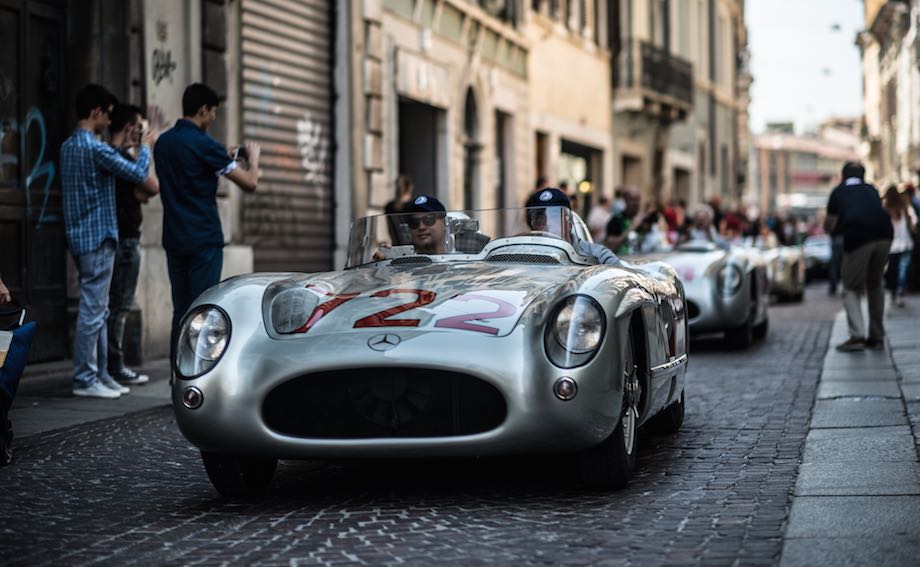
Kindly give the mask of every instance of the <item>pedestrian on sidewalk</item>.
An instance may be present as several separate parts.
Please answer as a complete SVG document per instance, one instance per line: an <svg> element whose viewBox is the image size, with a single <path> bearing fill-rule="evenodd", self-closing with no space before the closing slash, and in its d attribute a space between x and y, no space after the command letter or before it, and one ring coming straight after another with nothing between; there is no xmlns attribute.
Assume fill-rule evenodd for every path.
<svg viewBox="0 0 920 567"><path fill-rule="evenodd" d="M101 85L90 84L80 89L76 96L77 126L74 132L62 145L60 154L65 231L69 248L74 258L79 277L80 297L73 347L74 379L73 394L77 396L115 399L131 390L115 382L107 371L107 332L108 300L118 236L114 179L121 178L135 184L142 184L147 178L150 159L149 136L145 138L136 161L125 159L115 148L97 139L110 124L110 115L118 100Z"/></svg>
<svg viewBox="0 0 920 567"><path fill-rule="evenodd" d="M137 385L148 383L148 375L138 373L125 366L123 340L127 316L133 307L141 262L139 241L142 218L141 205L160 192L156 176L150 175L139 185L123 179L116 179L115 192L119 243L115 258L112 280L109 297L108 340L108 372L120 384ZM127 160L136 161L136 157L132 152L139 151L144 133L143 112L139 107L131 105L116 105L111 115L110 134L110 144Z"/></svg>
<svg viewBox="0 0 920 567"><path fill-rule="evenodd" d="M166 254L173 306L170 351L171 364L175 364L175 349L181 319L192 303L201 293L219 282L222 268L224 239L217 206L218 179L224 175L245 191L251 193L257 189L260 148L258 144L248 143L231 154L218 142L207 134L208 127L216 121L220 98L212 88L196 82L185 89L182 100L183 116L172 128L160 135L155 146L155 160L164 212L162 241ZM248 168L238 167L237 157L249 162Z"/></svg>
<svg viewBox="0 0 920 567"><path fill-rule="evenodd" d="M899 307L905 306L904 294L913 246L913 235L917 222L905 194L899 193L897 186L893 184L888 188L884 198L885 209L890 217L894 235L889 253L887 270L885 274L885 286L890 292L894 303Z"/></svg>
<svg viewBox="0 0 920 567"><path fill-rule="evenodd" d="M864 181L865 168L857 162L847 162L842 169L843 182L834 189L829 197L824 228L828 234L842 234L844 251L841 270L841 279L844 289L844 303L849 329L849 338L835 348L841 351L860 351L867 347L875 349L883 348L884 332L883 318L884 301L883 277L893 236L891 219L883 206L877 189ZM863 293L867 295L869 315L869 328L867 337L860 304Z"/></svg>

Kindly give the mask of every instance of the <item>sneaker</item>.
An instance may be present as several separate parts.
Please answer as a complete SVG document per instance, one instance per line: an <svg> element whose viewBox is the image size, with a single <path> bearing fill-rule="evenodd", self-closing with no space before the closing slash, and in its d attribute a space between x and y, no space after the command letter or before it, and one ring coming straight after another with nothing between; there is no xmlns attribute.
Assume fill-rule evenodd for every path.
<svg viewBox="0 0 920 567"><path fill-rule="evenodd" d="M117 392L122 395L130 393L130 388L122 385L117 382L110 376L106 376L105 378L100 379L100 382L106 387Z"/></svg>
<svg viewBox="0 0 920 567"><path fill-rule="evenodd" d="M124 368L120 371L111 373L112 377L118 382L122 384L133 385L138 385L147 383L150 377L144 374L139 374L128 368Z"/></svg>
<svg viewBox="0 0 920 567"><path fill-rule="evenodd" d="M89 386L81 387L74 385L72 392L74 396L83 397L91 397L109 399L117 399L121 396L120 392L107 387L97 380L90 385Z"/></svg>
<svg viewBox="0 0 920 567"><path fill-rule="evenodd" d="M866 346L866 342L863 338L851 337L846 341L836 346L836 350L843 352L849 352L860 351L864 350Z"/></svg>
<svg viewBox="0 0 920 567"><path fill-rule="evenodd" d="M896 297L895 301L895 305L898 307L905 307L906 303L903 295L900 295Z"/></svg>
<svg viewBox="0 0 920 567"><path fill-rule="evenodd" d="M884 339L878 339L869 337L865 341L865 347L874 350L884 350Z"/></svg>

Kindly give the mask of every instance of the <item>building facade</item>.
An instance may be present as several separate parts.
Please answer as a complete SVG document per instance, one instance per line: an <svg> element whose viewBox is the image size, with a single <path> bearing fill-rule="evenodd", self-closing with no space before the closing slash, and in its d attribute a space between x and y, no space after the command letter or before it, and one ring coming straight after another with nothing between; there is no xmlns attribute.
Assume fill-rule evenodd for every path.
<svg viewBox="0 0 920 567"><path fill-rule="evenodd" d="M339 189L348 188L352 217L379 212L394 195L395 180L402 174L412 177L416 193L434 194L452 209L518 208L533 188L536 177L542 175L553 185L563 181L586 192L612 190L610 90L610 57L606 45L607 2L590 0L581 2L424 0L372 0L359 3L338 2L349 34L342 43L348 50L348 64L337 83L349 104L341 116L339 148L343 149L336 181ZM339 218L343 227L351 219Z"/></svg>
<svg viewBox="0 0 920 567"><path fill-rule="evenodd" d="M756 205L761 212L768 214L789 210L808 215L816 214L826 208L831 190L839 183L841 168L845 162L859 159L860 141L856 119L837 119L826 122L817 133L806 135L796 135L790 123L786 128L775 126L754 138L751 166L749 204Z"/></svg>
<svg viewBox="0 0 920 567"><path fill-rule="evenodd" d="M920 66L920 0L883 1L879 0L865 0L865 30L859 33L856 41L861 50L864 92L863 143L862 156L866 164L867 176L879 184L894 183L917 179L917 172L920 167Z"/></svg>
<svg viewBox="0 0 920 567"><path fill-rule="evenodd" d="M0 272L16 298L30 306L30 318L37 320L41 329L31 353L34 361L69 357L78 295L75 270L66 248L61 206L58 150L75 126L74 94L89 81L103 84L122 100L146 108L150 127L157 133L169 128L181 115L181 95L188 83L202 81L216 89L223 99L218 120L210 134L227 146L251 140L263 144L262 178L258 194L244 197L236 187L222 182L218 202L225 240L223 277L259 269L323 270L332 267L334 205L332 183L334 4L279 0L179 0L168 2L135 0L0 0ZM170 290L161 243L162 209L158 198L143 207L141 277L127 342L129 358L161 356L167 354L171 307Z"/></svg>
<svg viewBox="0 0 920 567"><path fill-rule="evenodd" d="M570 192L583 196L575 203L580 213L585 214L591 202L602 194L612 195L615 164L613 157L613 121L611 92L612 62L609 46L609 3L601 0L555 2L533 1L527 18L526 35L531 47L529 85L531 111L530 121L533 158L531 174L518 194L518 207L532 188L532 180L543 176L552 186L566 184Z"/></svg>
<svg viewBox="0 0 920 567"><path fill-rule="evenodd" d="M618 0L618 47L614 96L617 184L639 187L646 196L659 199L680 198L691 204L716 196L737 202L743 194L747 164L749 90L752 80L747 67L747 42L743 2L732 0Z"/></svg>

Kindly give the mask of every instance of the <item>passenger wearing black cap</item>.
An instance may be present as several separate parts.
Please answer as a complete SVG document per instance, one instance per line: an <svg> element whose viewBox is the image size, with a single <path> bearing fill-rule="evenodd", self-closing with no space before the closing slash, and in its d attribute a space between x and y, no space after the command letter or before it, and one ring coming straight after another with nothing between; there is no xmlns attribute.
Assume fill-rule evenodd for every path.
<svg viewBox="0 0 920 567"><path fill-rule="evenodd" d="M531 195L525 204L526 221L531 230L539 232L545 232L567 240L572 230L570 216L553 214L553 207L560 207L571 210L570 199L566 194L557 188L548 188ZM596 258L600 264L619 264L620 260L613 252L603 245L582 240L576 241L576 247L582 254Z"/></svg>
<svg viewBox="0 0 920 567"><path fill-rule="evenodd" d="M426 254L446 254L446 228L445 224L446 210L443 204L435 197L428 195L422 195L417 197L403 209L407 214L406 221L409 227L411 239L417 253Z"/></svg>

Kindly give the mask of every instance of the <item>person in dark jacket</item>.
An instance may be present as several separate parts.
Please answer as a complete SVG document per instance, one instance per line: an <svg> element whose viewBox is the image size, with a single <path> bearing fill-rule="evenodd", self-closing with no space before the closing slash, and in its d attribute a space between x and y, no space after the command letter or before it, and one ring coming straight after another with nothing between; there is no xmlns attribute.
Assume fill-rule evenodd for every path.
<svg viewBox="0 0 920 567"><path fill-rule="evenodd" d="M163 244L166 254L173 306L170 360L175 361L174 353L181 319L192 303L201 293L219 282L223 263L224 237L217 206L217 190L220 177L226 177L249 194L256 191L261 150L258 144L248 143L244 146L249 168L239 167L237 160L218 142L207 134L207 128L217 120L219 98L216 92L205 84L195 83L186 88L182 98L183 116L172 128L160 135L155 146L155 161L163 206Z"/></svg>
<svg viewBox="0 0 920 567"><path fill-rule="evenodd" d="M843 182L834 189L829 198L824 228L827 234L842 234L844 253L842 263L841 278L844 289L844 303L849 329L849 338L835 348L841 351L858 351L867 348L883 349L884 331L883 319L884 303L883 277L893 236L893 230L890 218L883 206L878 190L864 181L865 169L861 164L847 161L842 170ZM860 302L863 293L868 297L869 328L866 336Z"/></svg>

